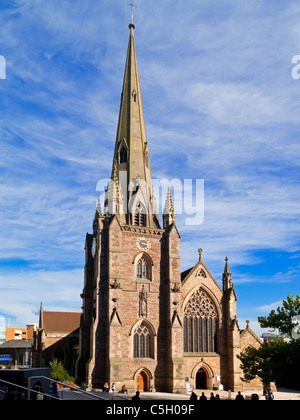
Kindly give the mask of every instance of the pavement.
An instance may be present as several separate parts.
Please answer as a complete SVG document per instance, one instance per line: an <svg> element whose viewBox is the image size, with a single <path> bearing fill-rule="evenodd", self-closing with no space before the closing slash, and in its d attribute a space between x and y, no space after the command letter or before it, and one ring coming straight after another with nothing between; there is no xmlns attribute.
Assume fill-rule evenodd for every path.
<svg viewBox="0 0 300 420"><path fill-rule="evenodd" d="M63 400L93 400L97 399L118 401L131 400L135 393L124 394L112 393L105 393L96 390L83 394L67 389L59 390L60 395ZM175 401L185 401L190 399L190 394L178 394L154 392L140 393L141 400L145 400L149 401L153 400L168 401L172 400ZM287 389L280 389L274 392L274 400L296 400L300 401L300 391L296 391ZM235 400L237 393L235 392L231 392L231 397L227 391L196 390L195 392L199 398L203 391L208 399L213 391L214 395L219 394L221 400L229 400L227 399ZM246 398L250 399L251 394L256 393L258 394L260 400L265 400L265 397L263 396L261 391L246 391L241 393Z"/></svg>

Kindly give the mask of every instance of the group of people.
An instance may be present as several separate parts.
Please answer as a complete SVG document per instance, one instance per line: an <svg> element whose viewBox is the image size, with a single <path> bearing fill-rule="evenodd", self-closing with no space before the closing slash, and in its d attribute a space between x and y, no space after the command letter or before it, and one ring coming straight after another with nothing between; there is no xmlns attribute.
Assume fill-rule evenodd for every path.
<svg viewBox="0 0 300 420"><path fill-rule="evenodd" d="M102 389L103 392L109 392L113 393L116 392L116 387L114 383L111 384L111 386L109 386L108 382L105 382ZM119 392L120 393L127 393L128 395L128 391L125 385L124 384Z"/></svg>
<svg viewBox="0 0 300 420"><path fill-rule="evenodd" d="M209 398L205 396L204 392L203 391L201 395L198 400L198 395L194 392L192 392L190 398L190 400L197 400L201 401L206 400L221 400L219 394L214 395L212 391ZM266 400L272 400L274 399L274 395L272 391L271 390L267 390L263 392ZM244 396L242 395L240 391L238 391L238 392L235 399L236 401L240 401L245 400ZM259 400L259 398L258 394L252 394L250 399L253 400Z"/></svg>
<svg viewBox="0 0 300 420"><path fill-rule="evenodd" d="M214 395L214 394L212 391L209 398L207 397L206 396L204 392L203 391L200 397L199 396L199 401L212 400L221 400L219 394ZM190 398L190 400L198 400L198 397L196 393L194 392L192 392Z"/></svg>

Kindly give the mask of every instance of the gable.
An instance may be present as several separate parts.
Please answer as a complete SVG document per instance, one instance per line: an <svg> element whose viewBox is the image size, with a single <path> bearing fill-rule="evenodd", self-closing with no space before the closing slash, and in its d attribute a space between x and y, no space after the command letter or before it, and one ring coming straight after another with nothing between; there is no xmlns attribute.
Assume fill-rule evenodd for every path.
<svg viewBox="0 0 300 420"><path fill-rule="evenodd" d="M262 342L259 337L255 334L251 328L247 327L246 329L240 331L240 339L241 351L243 352L245 348L249 347L259 348L262 343Z"/></svg>
<svg viewBox="0 0 300 420"><path fill-rule="evenodd" d="M212 297L218 308L223 295L223 291L208 269L202 261L198 261L198 263L192 268L182 273L182 296L183 308L189 298L195 290L201 288Z"/></svg>

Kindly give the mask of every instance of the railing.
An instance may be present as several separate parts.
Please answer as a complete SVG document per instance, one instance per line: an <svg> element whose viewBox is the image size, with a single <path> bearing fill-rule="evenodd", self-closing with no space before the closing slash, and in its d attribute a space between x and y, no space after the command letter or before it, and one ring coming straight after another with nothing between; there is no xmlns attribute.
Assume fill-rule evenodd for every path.
<svg viewBox="0 0 300 420"><path fill-rule="evenodd" d="M0 379L0 382L5 384L8 385L12 386L16 388L23 389L21 390L27 391L27 399L31 399L30 398L30 392L45 396L48 398L54 399L56 400L60 400L60 398L55 397L51 395L43 393L38 391L32 390L27 390L29 389L20 385L3 380ZM7 395L8 392L0 390ZM29 398L28 397L29 394ZM25 392L24 393L25 395Z"/></svg>
<svg viewBox="0 0 300 420"><path fill-rule="evenodd" d="M69 388L74 392L78 392L85 395L86 397L99 400L108 400L108 399L103 397L92 394L79 388L75 388L75 387L64 383L59 381L54 380L51 378L50 378L43 376L33 376L29 378L28 379L28 388L27 399L30 399L30 392L32 392L31 387L31 380L34 379L43 379L48 380L51 382L53 382L63 386Z"/></svg>
<svg viewBox="0 0 300 420"><path fill-rule="evenodd" d="M116 394L112 397L112 401L113 400L117 398L123 399L128 401L128 398L122 396L118 394Z"/></svg>

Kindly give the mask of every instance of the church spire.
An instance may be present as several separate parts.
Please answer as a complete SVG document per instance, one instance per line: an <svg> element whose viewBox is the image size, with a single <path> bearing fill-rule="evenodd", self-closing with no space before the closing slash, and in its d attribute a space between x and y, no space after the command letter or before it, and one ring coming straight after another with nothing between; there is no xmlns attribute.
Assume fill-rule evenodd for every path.
<svg viewBox="0 0 300 420"><path fill-rule="evenodd" d="M230 272L230 270L228 262L228 257L226 257L225 261L225 266L223 276L223 291L226 291L231 288L233 284L232 283L232 275Z"/></svg>
<svg viewBox="0 0 300 420"><path fill-rule="evenodd" d="M146 133L137 60L135 44L133 19L132 17L129 26L130 31L127 54L124 76L117 132L113 163L112 174L111 178L114 184L115 192L115 205L113 206L121 224L127 224L140 225L153 228L159 227L157 212L153 192L148 143Z"/></svg>

